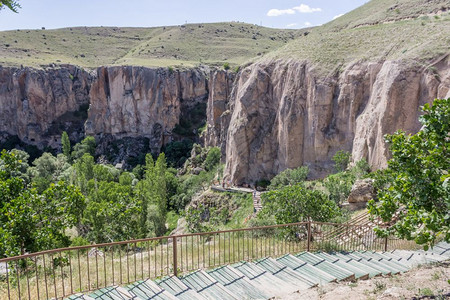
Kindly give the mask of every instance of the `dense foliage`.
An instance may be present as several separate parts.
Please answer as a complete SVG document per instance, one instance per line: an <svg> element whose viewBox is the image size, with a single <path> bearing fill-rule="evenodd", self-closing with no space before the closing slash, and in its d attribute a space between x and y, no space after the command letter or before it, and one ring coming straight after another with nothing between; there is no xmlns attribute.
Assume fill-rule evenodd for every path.
<svg viewBox="0 0 450 300"><path fill-rule="evenodd" d="M308 175L309 169L307 166L303 166L295 169L287 169L283 171L277 175L270 181L270 185L268 187L269 190L272 190L280 188L284 186L293 185L300 183L306 180L306 179Z"/></svg>
<svg viewBox="0 0 450 300"><path fill-rule="evenodd" d="M270 218L274 217L277 224L282 224L298 222L310 220L317 221L328 221L337 216L340 212L340 211L335 202L331 201L324 193L317 190L308 189L301 185L295 185L293 186L288 186L262 194L263 208L258 214L258 218Z"/></svg>
<svg viewBox="0 0 450 300"><path fill-rule="evenodd" d="M137 165L132 172L120 169L106 163L95 163L96 143L94 137L87 137L73 147L72 152L68 135L63 131L62 138L62 153L56 155L46 152L29 163L30 155L23 151L15 149L9 151L3 150L0 163L0 257L70 245L80 245L150 237L168 234L167 221L172 229L180 214L195 195L207 189L218 172L221 154L219 148L202 148L196 144L191 158L185 159L184 175L179 176L176 169L168 168L164 151L157 158L147 153L144 165ZM214 217L220 218L214 213Z"/></svg>
<svg viewBox="0 0 450 300"><path fill-rule="evenodd" d="M347 200L352 188L352 187L356 180L361 178L368 174L370 170L368 163L364 159L359 161L352 167L348 169L345 167L343 171L330 175L323 180L323 185L326 189L328 194L329 199L340 205ZM342 155L338 153L335 157L338 156L347 156L346 154ZM341 167L349 163L347 162L341 165ZM335 160L339 161L338 159Z"/></svg>
<svg viewBox="0 0 450 300"><path fill-rule="evenodd" d="M400 237L413 240L420 244L424 244L426 248L440 238L450 241L450 156L449 152L450 142L450 99L436 99L431 107L427 104L423 107L424 115L419 119L424 126L417 134L408 135L401 131L386 137L392 156L388 163L388 169L382 173L377 178L379 189L378 196L380 203L370 202L370 212L386 221L391 221L394 215L397 220L389 230L378 230L382 235L393 231Z"/></svg>
<svg viewBox="0 0 450 300"><path fill-rule="evenodd" d="M51 183L46 189L39 193L20 176L23 171L23 163L14 153L3 150L0 159L0 257L16 255L56 247L66 246L70 244L70 240L65 231L69 228L78 224L85 206L85 199L78 189L72 185L68 185L63 182Z"/></svg>

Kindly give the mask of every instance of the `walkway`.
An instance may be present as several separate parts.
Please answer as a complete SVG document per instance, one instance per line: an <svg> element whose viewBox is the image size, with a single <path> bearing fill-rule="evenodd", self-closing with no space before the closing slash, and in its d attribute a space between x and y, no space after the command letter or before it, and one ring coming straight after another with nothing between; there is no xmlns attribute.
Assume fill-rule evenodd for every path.
<svg viewBox="0 0 450 300"><path fill-rule="evenodd" d="M258 191L256 191L250 188L238 187L223 187L219 185L215 185L211 186L212 191L223 192L237 192L252 193L253 204L254 210L257 214L262 208L261 196L262 192Z"/></svg>

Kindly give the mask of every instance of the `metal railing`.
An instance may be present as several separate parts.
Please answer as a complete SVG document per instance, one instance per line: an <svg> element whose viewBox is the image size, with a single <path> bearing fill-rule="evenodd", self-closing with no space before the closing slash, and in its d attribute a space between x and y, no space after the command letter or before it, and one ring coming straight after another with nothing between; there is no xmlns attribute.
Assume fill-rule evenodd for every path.
<svg viewBox="0 0 450 300"><path fill-rule="evenodd" d="M113 285L125 285L139 280L159 278L172 275L177 276L198 269L208 269L245 260L250 261L270 256L277 257L289 253L322 250L326 251L343 250L387 250L395 248L410 248L413 243L390 238L377 238L372 228L365 225L340 224L317 222L302 222L298 223L178 235L66 248L45 251L19 256L0 259L0 299L60 299L76 293L90 291Z"/></svg>

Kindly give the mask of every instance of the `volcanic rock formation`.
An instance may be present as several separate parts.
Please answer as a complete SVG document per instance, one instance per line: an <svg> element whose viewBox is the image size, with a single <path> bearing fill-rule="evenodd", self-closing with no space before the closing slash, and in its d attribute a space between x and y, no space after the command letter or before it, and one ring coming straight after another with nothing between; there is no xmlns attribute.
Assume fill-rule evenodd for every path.
<svg viewBox="0 0 450 300"><path fill-rule="evenodd" d="M450 97L450 63L447 55L427 67L414 66L401 61L367 62L354 63L341 72L326 76L319 76L312 65L307 62L289 61L284 60L253 64L241 71L236 79L226 107L218 120L217 112L208 114L208 124L215 129L220 122L220 139L207 139L208 145L225 147L226 159L225 173L235 184L252 183L262 178L269 179L285 169L306 165L310 166L312 178L325 175L331 168L331 159L338 150L351 151L353 162L365 158L374 169L385 167L388 154L383 138L384 134L391 134L400 129L409 132L417 132L420 128L418 117L420 113L420 106L437 98ZM218 73L216 80L222 80L222 90L229 88L222 74ZM209 103L216 104L215 93L211 90ZM223 102L223 93L218 93L218 104ZM217 137L216 131L210 130L213 136Z"/></svg>

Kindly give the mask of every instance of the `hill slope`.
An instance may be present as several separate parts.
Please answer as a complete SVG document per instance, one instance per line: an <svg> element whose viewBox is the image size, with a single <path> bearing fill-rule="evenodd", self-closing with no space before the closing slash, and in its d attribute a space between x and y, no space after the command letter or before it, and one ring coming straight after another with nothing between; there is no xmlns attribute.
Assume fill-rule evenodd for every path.
<svg viewBox="0 0 450 300"><path fill-rule="evenodd" d="M251 58L274 50L284 45L289 41L303 34L303 30L290 30L272 29L244 23L214 23L210 24L190 24L178 26L147 28L80 27L51 30L21 30L0 32L0 65L7 66L38 66L52 63L63 64L74 64L82 67L93 68L104 65L134 65L154 67L165 66L181 66L192 67L200 64L221 65L226 61L233 65L239 65Z"/></svg>
<svg viewBox="0 0 450 300"><path fill-rule="evenodd" d="M423 64L436 57L450 53L450 2L446 0L372 0L366 4L322 26L314 28L308 35L303 38L292 41L285 46L269 54L264 58L291 58L307 60L320 66L325 70L332 70L355 61L398 59L413 61Z"/></svg>

